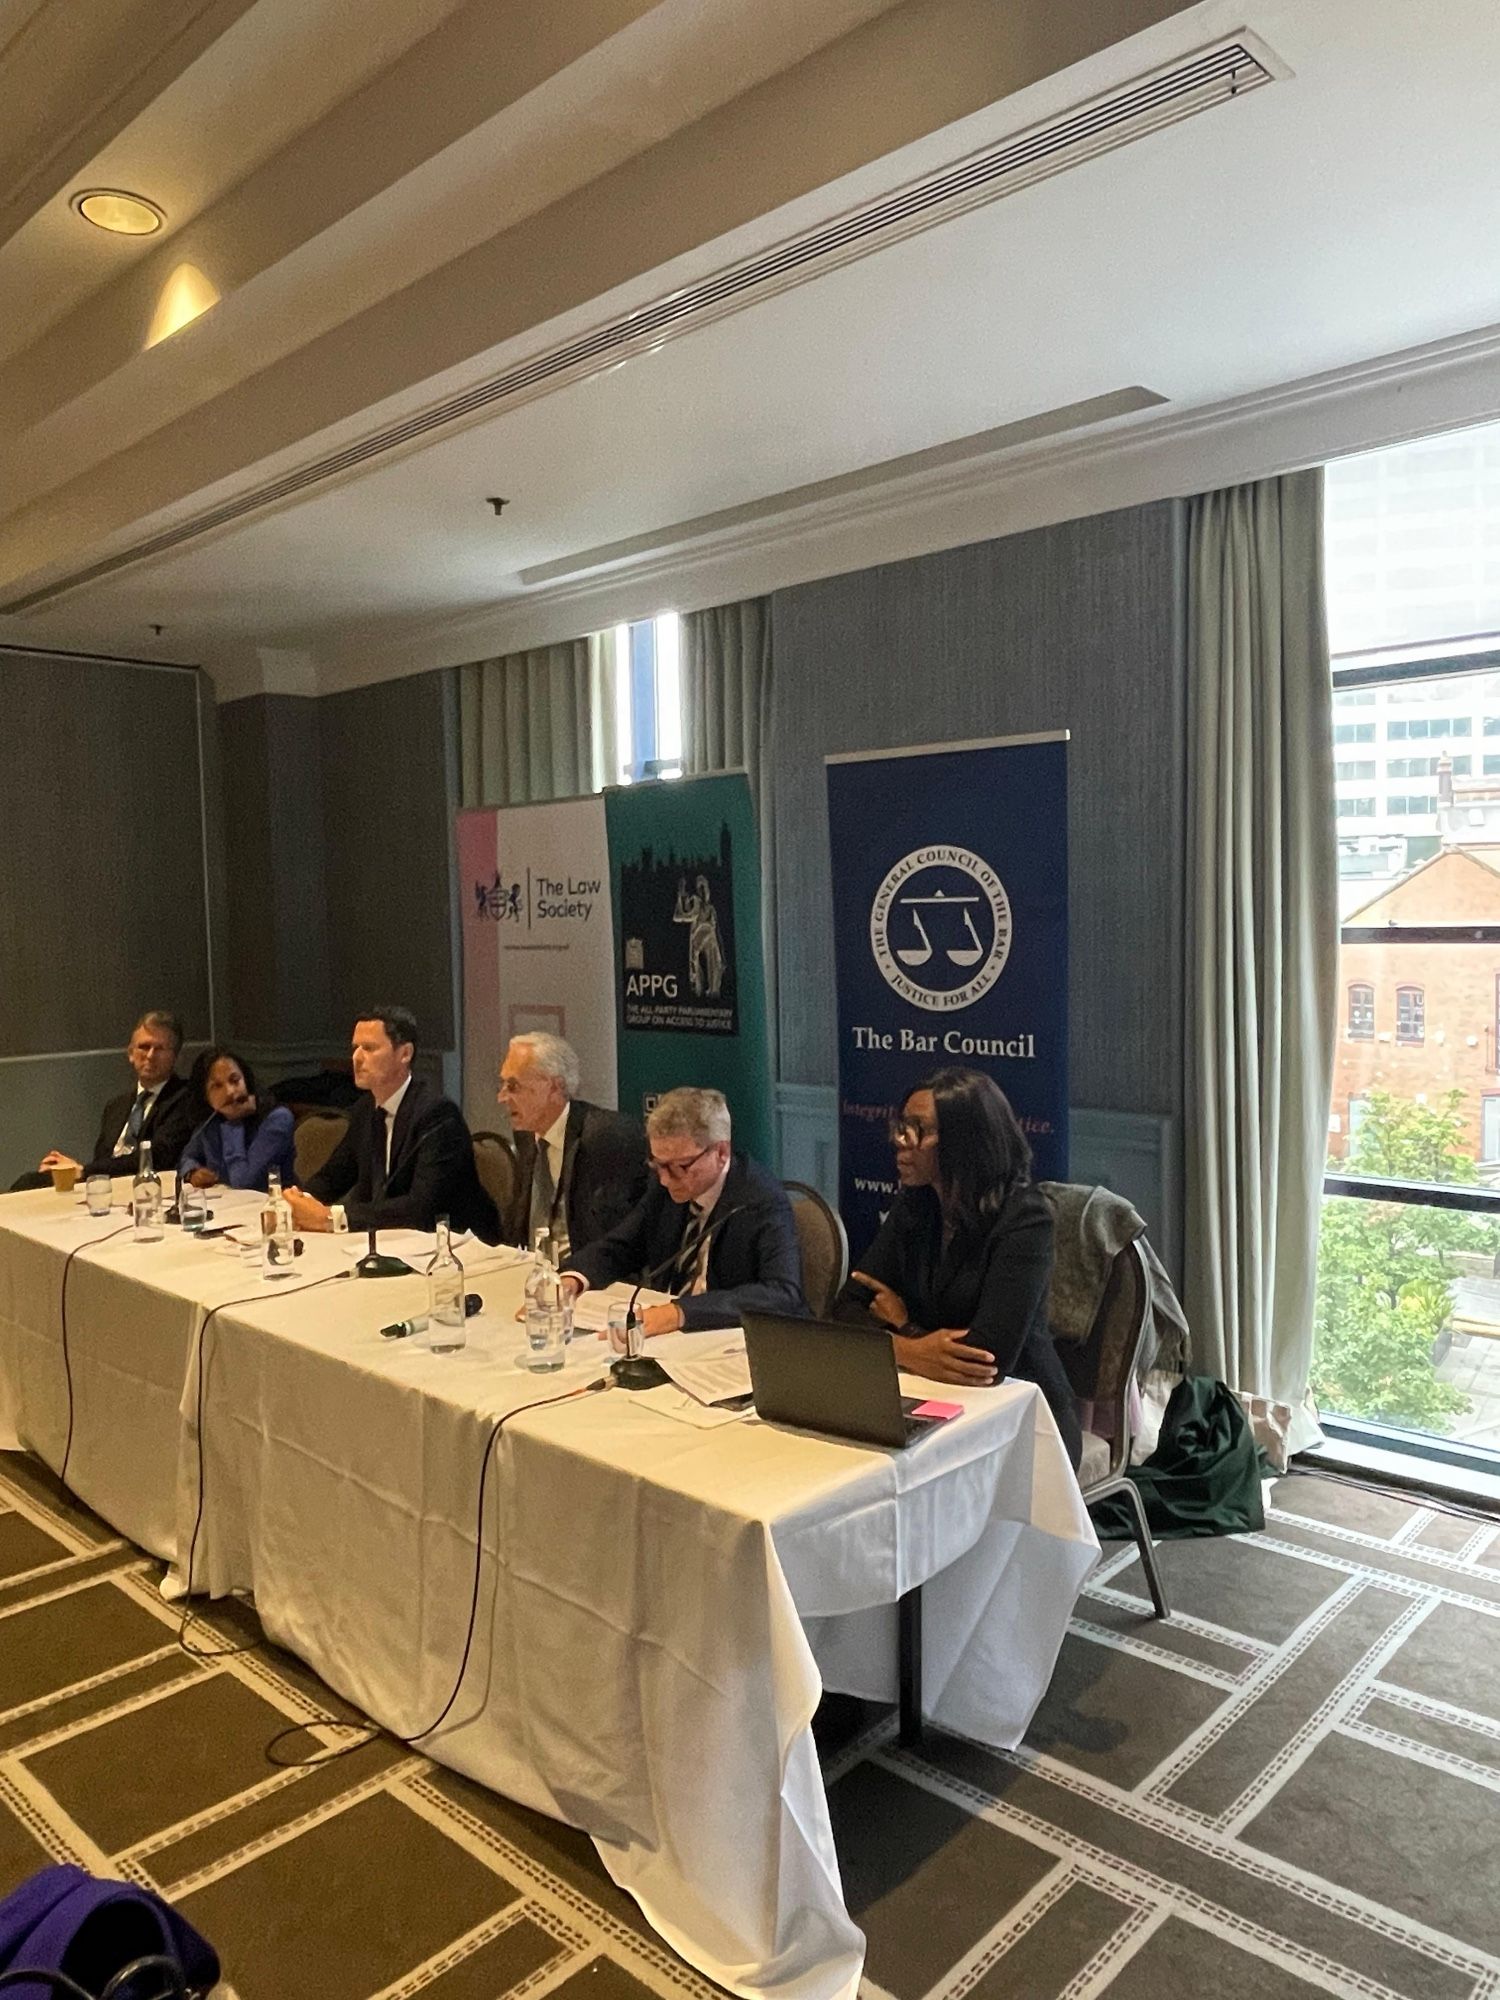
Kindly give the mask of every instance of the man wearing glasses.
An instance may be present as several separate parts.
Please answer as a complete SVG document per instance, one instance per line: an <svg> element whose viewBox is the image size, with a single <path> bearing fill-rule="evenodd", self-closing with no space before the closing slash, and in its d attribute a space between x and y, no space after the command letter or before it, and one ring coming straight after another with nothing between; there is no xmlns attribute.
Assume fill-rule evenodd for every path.
<svg viewBox="0 0 1500 2000"><path fill-rule="evenodd" d="M667 1092L646 1117L650 1183L643 1198L615 1228L573 1257L562 1275L574 1294L620 1281L644 1282L673 1294L669 1302L647 1308L641 1322L647 1335L736 1325L746 1311L806 1315L796 1232L790 1205L781 1184L760 1164L732 1149L730 1112L723 1094L715 1090L683 1087Z"/></svg>
<svg viewBox="0 0 1500 2000"><path fill-rule="evenodd" d="M502 1219L502 1241L529 1248L539 1227L549 1230L559 1263L588 1246L625 1217L645 1191L646 1175L642 1159L644 1135L638 1119L591 1104L579 1096L580 1060L570 1044L555 1035L538 1031L513 1036L500 1069L497 1100L509 1113L515 1139L517 1172L515 1193Z"/></svg>

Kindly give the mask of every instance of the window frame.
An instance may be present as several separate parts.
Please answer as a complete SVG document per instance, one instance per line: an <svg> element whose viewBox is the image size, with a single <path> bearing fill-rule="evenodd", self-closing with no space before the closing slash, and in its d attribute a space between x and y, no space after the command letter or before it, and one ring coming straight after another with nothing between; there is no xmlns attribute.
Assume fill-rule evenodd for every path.
<svg viewBox="0 0 1500 2000"><path fill-rule="evenodd" d="M1477 1183L1437 1183L1325 1172L1322 1185L1323 1196L1406 1204L1500 1217L1500 1189ZM1500 1464L1500 1452L1373 1420L1320 1414L1320 1424L1328 1439L1367 1444L1432 1462L1493 1475ZM1424 681L1500 672L1500 644L1482 651L1368 664L1333 665L1331 677L1334 695ZM1455 945L1480 943L1500 946L1500 924L1438 924L1390 926L1340 925L1339 943ZM1496 1049L1500 1052L1500 976L1496 975ZM1480 735L1500 735L1500 717L1491 731L1487 719ZM1401 1045L1421 1046L1416 1040Z"/></svg>
<svg viewBox="0 0 1500 2000"><path fill-rule="evenodd" d="M1346 990L1346 1006L1345 1039L1352 1041L1373 1041L1375 1037L1375 990L1372 983L1364 981L1350 981ZM1367 1010L1367 1026L1356 1026L1356 1007ZM1366 996L1362 1001L1356 1001L1356 995Z"/></svg>

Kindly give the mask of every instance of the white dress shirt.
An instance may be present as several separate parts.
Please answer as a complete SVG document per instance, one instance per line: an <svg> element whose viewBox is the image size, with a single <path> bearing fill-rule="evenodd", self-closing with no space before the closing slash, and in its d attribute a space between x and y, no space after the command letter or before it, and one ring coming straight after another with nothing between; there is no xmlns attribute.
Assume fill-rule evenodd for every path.
<svg viewBox="0 0 1500 2000"><path fill-rule="evenodd" d="M379 1108L387 1114L385 1145L385 1168L387 1176L389 1175L395 1121L398 1111L411 1082L411 1077L409 1073L399 1088L387 1099L380 1104Z"/></svg>
<svg viewBox="0 0 1500 2000"><path fill-rule="evenodd" d="M732 1163L732 1155L718 1177L708 1190L689 1204L690 1209L701 1217L705 1233L700 1243L694 1276L691 1284L684 1288L690 1294L699 1295L706 1291L708 1261L713 1242L707 1233L707 1225L720 1198Z"/></svg>
<svg viewBox="0 0 1500 2000"><path fill-rule="evenodd" d="M129 1118L133 1115L137 1104L141 1104L141 1125L143 1132L156 1098L159 1094L160 1086L147 1090L144 1086L138 1085L137 1096L113 1146L113 1156L121 1157L133 1150L133 1143L128 1136L129 1128Z"/></svg>
<svg viewBox="0 0 1500 2000"><path fill-rule="evenodd" d="M566 1204L562 1198L562 1186L566 1131L570 1106L566 1106L545 1134L537 1136L535 1142L539 1151L545 1148L554 1194L550 1224L552 1234L554 1263L560 1266L570 1247Z"/></svg>

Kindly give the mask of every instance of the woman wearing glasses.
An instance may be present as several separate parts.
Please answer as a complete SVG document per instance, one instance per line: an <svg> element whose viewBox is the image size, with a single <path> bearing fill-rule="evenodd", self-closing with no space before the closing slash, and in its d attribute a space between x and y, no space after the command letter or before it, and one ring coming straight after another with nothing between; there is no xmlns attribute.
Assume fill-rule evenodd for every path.
<svg viewBox="0 0 1500 2000"><path fill-rule="evenodd" d="M1081 1433L1073 1395L1049 1334L1047 1312L1053 1253L1053 1221L1047 1202L1030 1180L1031 1151L1005 1095L987 1074L955 1066L936 1071L910 1092L892 1132L900 1190L879 1233L859 1262L841 1298L842 1316L861 1307L891 1329L900 1369L936 1380L968 1386L985 1385L1005 1376L1034 1380L1046 1396L1075 1469L1080 1459Z"/></svg>

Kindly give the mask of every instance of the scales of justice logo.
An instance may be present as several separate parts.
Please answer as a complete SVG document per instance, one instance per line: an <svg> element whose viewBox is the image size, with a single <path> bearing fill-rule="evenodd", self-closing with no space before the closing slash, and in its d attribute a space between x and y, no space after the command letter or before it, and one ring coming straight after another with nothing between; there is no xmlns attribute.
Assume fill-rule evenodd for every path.
<svg viewBox="0 0 1500 2000"><path fill-rule="evenodd" d="M1003 883L990 864L966 848L939 843L910 851L890 869L877 890L871 906L870 937L873 955L885 980L902 999L927 1011L944 1012L966 1008L992 987L1007 963L1013 936L1011 905Z"/></svg>

